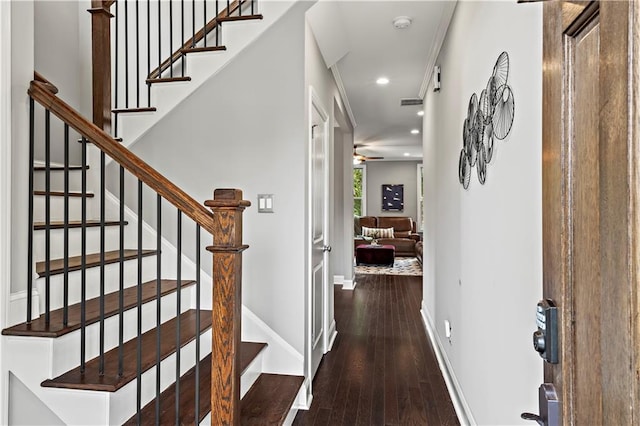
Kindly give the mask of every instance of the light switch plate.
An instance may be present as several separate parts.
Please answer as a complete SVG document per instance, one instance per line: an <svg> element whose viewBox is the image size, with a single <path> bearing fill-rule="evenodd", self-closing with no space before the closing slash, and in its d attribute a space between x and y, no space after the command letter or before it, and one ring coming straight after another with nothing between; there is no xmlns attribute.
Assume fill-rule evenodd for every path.
<svg viewBox="0 0 640 426"><path fill-rule="evenodd" d="M258 194L258 213L272 213L274 212L273 207L273 194Z"/></svg>

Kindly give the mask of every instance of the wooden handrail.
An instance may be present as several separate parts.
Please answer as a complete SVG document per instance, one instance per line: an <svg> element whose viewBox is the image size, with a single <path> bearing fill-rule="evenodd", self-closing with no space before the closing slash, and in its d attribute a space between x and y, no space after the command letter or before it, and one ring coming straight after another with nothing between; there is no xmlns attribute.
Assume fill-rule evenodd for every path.
<svg viewBox="0 0 640 426"><path fill-rule="evenodd" d="M129 150L116 141L113 137L85 118L55 94L46 83L33 80L30 85L28 92L31 97L42 105L85 138L92 143L170 203L183 212L203 228L213 235L215 230L212 213L206 208Z"/></svg>
<svg viewBox="0 0 640 426"><path fill-rule="evenodd" d="M58 88L46 78L36 71L34 71L34 80L43 84L47 89L48 90L54 94L58 94Z"/></svg>
<svg viewBox="0 0 640 426"><path fill-rule="evenodd" d="M177 50L157 68L155 69L149 74L148 79L152 79L159 78L161 74L180 58L184 54L183 50L186 50L194 46L199 42L212 30L219 24L222 19L226 18L249 0L235 0L230 4L228 9L226 8L210 21L191 38L189 39Z"/></svg>

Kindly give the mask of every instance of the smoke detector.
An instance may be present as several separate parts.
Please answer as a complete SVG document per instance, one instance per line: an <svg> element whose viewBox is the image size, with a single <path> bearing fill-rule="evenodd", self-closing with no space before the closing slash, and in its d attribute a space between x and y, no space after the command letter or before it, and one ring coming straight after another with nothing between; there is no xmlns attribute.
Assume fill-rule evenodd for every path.
<svg viewBox="0 0 640 426"><path fill-rule="evenodd" d="M412 19L410 17L406 16L401 16L397 17L393 20L393 24L396 29L404 29L408 28L411 24L412 23Z"/></svg>

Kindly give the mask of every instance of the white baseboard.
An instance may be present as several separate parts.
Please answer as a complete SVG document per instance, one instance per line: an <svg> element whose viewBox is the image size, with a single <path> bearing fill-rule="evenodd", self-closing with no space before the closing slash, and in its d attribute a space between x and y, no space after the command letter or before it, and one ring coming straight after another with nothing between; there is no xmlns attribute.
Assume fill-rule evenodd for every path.
<svg viewBox="0 0 640 426"><path fill-rule="evenodd" d="M327 346L325 352L326 353L332 350L333 345L337 336L336 323L335 319L334 319L331 324L329 328L329 338Z"/></svg>
<svg viewBox="0 0 640 426"><path fill-rule="evenodd" d="M342 289L345 290L354 290L356 286L356 281L354 280L344 280Z"/></svg>
<svg viewBox="0 0 640 426"><path fill-rule="evenodd" d="M313 396L311 392L311 382L309 378L305 378L303 383L299 391L295 401L291 409L300 410L309 410L313 399Z"/></svg>
<svg viewBox="0 0 640 426"><path fill-rule="evenodd" d="M344 276L342 275L334 275L334 282L333 280L334 285L343 285L344 281Z"/></svg>
<svg viewBox="0 0 640 426"><path fill-rule="evenodd" d="M474 419L470 408L464 397L462 390L449 360L447 354L437 333L432 320L423 301L422 305L421 314L426 331L437 358L440 369L442 373L457 416L462 426L473 425L477 424Z"/></svg>

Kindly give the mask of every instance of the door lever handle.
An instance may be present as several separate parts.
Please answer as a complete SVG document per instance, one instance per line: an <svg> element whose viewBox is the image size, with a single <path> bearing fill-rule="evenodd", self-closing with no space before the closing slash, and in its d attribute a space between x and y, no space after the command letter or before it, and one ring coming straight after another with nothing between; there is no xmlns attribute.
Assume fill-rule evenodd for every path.
<svg viewBox="0 0 640 426"><path fill-rule="evenodd" d="M545 426L545 423L541 416L531 413L526 413L526 412L521 414L521 418L524 420L536 421L540 426Z"/></svg>
<svg viewBox="0 0 640 426"><path fill-rule="evenodd" d="M322 251L325 252L331 252L332 248L332 247L328 245L324 245L322 248Z"/></svg>

